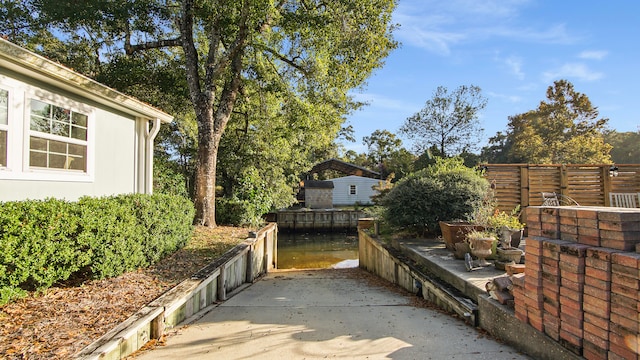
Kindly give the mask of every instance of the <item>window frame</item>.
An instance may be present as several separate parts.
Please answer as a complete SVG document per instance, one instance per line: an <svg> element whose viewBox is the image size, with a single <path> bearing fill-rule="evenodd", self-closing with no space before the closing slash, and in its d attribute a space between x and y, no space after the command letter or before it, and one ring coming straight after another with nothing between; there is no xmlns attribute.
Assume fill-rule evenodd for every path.
<svg viewBox="0 0 640 360"><path fill-rule="evenodd" d="M357 195L357 185L355 184L349 184L349 189L348 189L350 197L351 196Z"/></svg>
<svg viewBox="0 0 640 360"><path fill-rule="evenodd" d="M95 150L96 146L95 131L96 122L95 120L96 108L85 103L65 96L52 90L46 90L7 76L0 73L0 88L9 91L8 111L7 158L7 166L0 167L0 179L13 180L55 181L72 182L95 182ZM34 131L30 129L31 117L31 99L33 99L83 114L87 116L86 152L86 171L37 167L30 167L30 142L31 136L69 143L78 144L77 139Z"/></svg>
<svg viewBox="0 0 640 360"><path fill-rule="evenodd" d="M7 133L6 138L6 147L7 145L6 154L6 163L4 164L0 163L0 170L6 170L11 168L11 158L10 154L11 144L11 135L10 126L12 122L11 119L12 113L10 104L12 103L13 94L14 90L10 86L6 86L4 83L0 83L0 90L3 90L7 92L7 124L0 123L0 131L4 131Z"/></svg>

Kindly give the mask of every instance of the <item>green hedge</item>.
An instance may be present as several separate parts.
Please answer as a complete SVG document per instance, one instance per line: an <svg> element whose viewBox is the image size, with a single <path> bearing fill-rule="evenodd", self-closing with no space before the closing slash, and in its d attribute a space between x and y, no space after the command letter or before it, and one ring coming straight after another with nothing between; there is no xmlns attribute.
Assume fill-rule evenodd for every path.
<svg viewBox="0 0 640 360"><path fill-rule="evenodd" d="M102 278L116 276L128 271L153 264L166 255L182 247L190 237L194 211L192 203L183 197L167 195L146 195L135 194L98 198L85 197L76 202L53 199L0 203L0 305L30 290L43 290L73 275L90 278Z"/></svg>

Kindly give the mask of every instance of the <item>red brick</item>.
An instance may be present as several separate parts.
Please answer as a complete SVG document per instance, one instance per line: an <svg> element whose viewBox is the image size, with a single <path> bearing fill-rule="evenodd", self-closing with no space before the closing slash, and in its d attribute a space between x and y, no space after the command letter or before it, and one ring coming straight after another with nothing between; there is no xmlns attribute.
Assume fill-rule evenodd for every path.
<svg viewBox="0 0 640 360"><path fill-rule="evenodd" d="M593 324L595 326L608 331L609 327L609 315L608 313L604 314L605 313L593 314L585 311L584 316L584 322L587 323Z"/></svg>
<svg viewBox="0 0 640 360"><path fill-rule="evenodd" d="M585 281L585 275L582 273L565 272L561 272L563 278L566 278L571 281L579 283L584 283Z"/></svg>
<svg viewBox="0 0 640 360"><path fill-rule="evenodd" d="M565 330L561 329L560 334L561 340L560 338L560 343L566 348L574 353L578 355L582 355L582 336L577 336L568 332Z"/></svg>
<svg viewBox="0 0 640 360"><path fill-rule="evenodd" d="M599 234L597 236L595 235L583 235L579 234L577 239L578 243L590 246L599 247L601 246Z"/></svg>
<svg viewBox="0 0 640 360"><path fill-rule="evenodd" d="M543 329L542 317L532 316L530 312L528 318L528 322L532 327L540 332L543 332L544 327Z"/></svg>
<svg viewBox="0 0 640 360"><path fill-rule="evenodd" d="M560 301L561 305L563 302L563 300L566 304L569 300L573 302L581 304L583 300L583 292L581 291L576 291L564 286L560 286Z"/></svg>
<svg viewBox="0 0 640 360"><path fill-rule="evenodd" d="M538 310L542 310L543 308L543 301L542 294L538 295L540 297L535 299L530 297L525 294L524 301L527 308L528 312L530 312L535 309Z"/></svg>
<svg viewBox="0 0 640 360"><path fill-rule="evenodd" d="M576 291L582 293L584 287L584 283L581 283L575 282L565 278L561 278L561 287L564 287L570 290Z"/></svg>
<svg viewBox="0 0 640 360"><path fill-rule="evenodd" d="M525 296L536 297L537 295L542 293L542 281L540 280L535 283L531 282L529 276L526 276L525 279L524 286L524 290Z"/></svg>
<svg viewBox="0 0 640 360"><path fill-rule="evenodd" d="M582 331L583 325L583 321L582 317L578 318L574 318L567 315L562 312L561 313L561 328L567 328L567 326L571 326L572 328L579 329ZM582 332L579 333L581 334L575 334L581 336Z"/></svg>
<svg viewBox="0 0 640 360"><path fill-rule="evenodd" d="M545 325L544 329L544 333L552 339L556 341L559 341L560 337L560 331L559 326L557 329L553 327L546 327Z"/></svg>
<svg viewBox="0 0 640 360"><path fill-rule="evenodd" d="M543 288L547 287L552 288L558 288L560 285L560 277L559 275L555 275L543 272L541 275L542 275L542 284Z"/></svg>
<svg viewBox="0 0 640 360"><path fill-rule="evenodd" d="M591 278L609 283L612 279L612 274L611 272L598 269L589 267L585 267L585 272L586 278ZM585 278L585 282L586 284L586 280Z"/></svg>
<svg viewBox="0 0 640 360"><path fill-rule="evenodd" d="M528 235L530 236L534 236L538 237L542 236L541 224L533 224L529 222L527 222L528 231Z"/></svg>
<svg viewBox="0 0 640 360"><path fill-rule="evenodd" d="M640 232L640 222L622 221L616 221L600 220L598 223L598 228L602 230L624 232Z"/></svg>
<svg viewBox="0 0 640 360"><path fill-rule="evenodd" d="M579 232L582 229L593 229L597 230L598 228L598 222L596 219L592 219L578 218L577 220L577 224L579 228Z"/></svg>
<svg viewBox="0 0 640 360"><path fill-rule="evenodd" d="M583 329L581 325L577 326L576 326L572 323L570 321L566 321L562 320L561 322L561 326L560 327L561 331L565 331L570 334L577 337L582 338L583 336Z"/></svg>
<svg viewBox="0 0 640 360"><path fill-rule="evenodd" d="M560 300L559 299L561 312L566 317L568 316L574 318L582 320L583 318L583 305L582 301L575 301L566 297L562 296L561 295Z"/></svg>
<svg viewBox="0 0 640 360"><path fill-rule="evenodd" d="M559 239L567 241L575 242L577 243L578 241L577 228L573 228L576 230L570 230L563 226L564 227L561 227L560 235L558 237Z"/></svg>
<svg viewBox="0 0 640 360"><path fill-rule="evenodd" d="M583 323L583 327L584 335L585 339L589 338L589 340L595 343L594 337L602 341L608 341L609 332L608 329L604 329L595 325L595 324L586 321ZM597 344L602 345L602 342Z"/></svg>
<svg viewBox="0 0 640 360"><path fill-rule="evenodd" d="M608 336L608 332L606 332L607 339L604 339L597 335L585 330L583 334L583 336L584 340L589 342L593 344L599 348L604 350L608 350L609 346Z"/></svg>
<svg viewBox="0 0 640 360"><path fill-rule="evenodd" d="M569 244L561 244L560 247L561 254L565 254L579 258L584 258L586 257L586 253L589 246L581 244L571 243ZM561 261L562 259L562 255L561 256Z"/></svg>
<svg viewBox="0 0 640 360"><path fill-rule="evenodd" d="M585 339L583 342L583 357L587 360L607 360L607 349L603 349L594 344L591 343Z"/></svg>
<svg viewBox="0 0 640 360"><path fill-rule="evenodd" d="M636 253L613 253L612 256L612 263L622 265L634 269L640 269L640 254Z"/></svg>
<svg viewBox="0 0 640 360"><path fill-rule="evenodd" d="M637 289L633 289L618 283L614 281L612 281L611 286L611 292L621 295L636 301L640 300L640 293Z"/></svg>
<svg viewBox="0 0 640 360"><path fill-rule="evenodd" d="M598 218L598 214L596 211L590 210L581 209L577 209L576 211L576 215L578 219L596 219Z"/></svg>
<svg viewBox="0 0 640 360"><path fill-rule="evenodd" d="M625 267L620 267L612 269L612 276L611 283L621 285L634 290L640 290L640 281L637 276L629 276L623 273L624 269L629 269ZM615 266L615 264L612 265Z"/></svg>
<svg viewBox="0 0 640 360"><path fill-rule="evenodd" d="M554 265L556 266L544 263L542 264L542 268L543 276L548 275L559 276L560 274L560 269L558 265ZM543 259L543 261L545 260L547 259Z"/></svg>
<svg viewBox="0 0 640 360"><path fill-rule="evenodd" d="M604 271L610 272L611 270L611 261L609 260L602 260L595 258L591 258L587 257L585 260L585 268L591 268Z"/></svg>
<svg viewBox="0 0 640 360"><path fill-rule="evenodd" d="M618 250L599 247L593 247L588 249L587 250L587 257L601 260L605 261L610 262L612 254L619 252L621 252Z"/></svg>
<svg viewBox="0 0 640 360"><path fill-rule="evenodd" d="M609 350L614 353L623 357L626 359L637 359L638 353L638 342L631 340L627 341L625 337L626 335L617 334L612 330L609 334ZM637 335L629 335L631 339L631 336L635 337Z"/></svg>
<svg viewBox="0 0 640 360"><path fill-rule="evenodd" d="M599 315L603 317L608 318L610 310L610 303L607 299L603 299L589 295L585 293L583 297L582 307L584 312L590 312L588 313Z"/></svg>
<svg viewBox="0 0 640 360"><path fill-rule="evenodd" d="M544 314L544 318L551 317L559 319L560 315L560 307L559 305L555 305L552 301L547 302L546 300L543 304Z"/></svg>
<svg viewBox="0 0 640 360"><path fill-rule="evenodd" d="M525 247L526 250L533 250L538 249L541 250L542 248L542 244L544 240L547 240L545 238L541 237L530 236L526 238ZM539 254L543 254L540 250Z"/></svg>
<svg viewBox="0 0 640 360"><path fill-rule="evenodd" d="M598 220L605 221L633 222L637 222L640 221L640 212L623 212L613 210L615 211L599 211L597 215L598 215Z"/></svg>
<svg viewBox="0 0 640 360"><path fill-rule="evenodd" d="M576 274L584 274L585 270L584 259L579 259L577 260L582 260L582 264L576 264L572 261L565 261L561 260L559 263L559 267L561 271L562 274L568 272ZM578 258L574 258L572 259L576 259Z"/></svg>
<svg viewBox="0 0 640 360"><path fill-rule="evenodd" d="M637 358L630 358L622 355L618 355L618 354L612 351L608 351L607 355L608 360L637 360Z"/></svg>
<svg viewBox="0 0 640 360"><path fill-rule="evenodd" d="M560 240L554 240L550 239L543 241L543 256L556 260L559 260L560 249L561 245L566 245L571 243L566 241Z"/></svg>
<svg viewBox="0 0 640 360"><path fill-rule="evenodd" d="M610 323L621 327L633 332L638 332L638 321L636 320L630 319L626 317L615 313L611 313L610 316Z"/></svg>
<svg viewBox="0 0 640 360"><path fill-rule="evenodd" d="M625 251L631 251L635 246L636 242L634 241L620 240L616 239L612 239L601 237L600 240L600 244L601 246L613 249ZM640 234L638 234L639 239L640 238Z"/></svg>
<svg viewBox="0 0 640 360"><path fill-rule="evenodd" d="M634 338L639 334L636 329L631 330L620 325L611 322L609 332L609 340L612 342L621 341L618 345L623 345L626 343L632 350L637 351L638 349L638 343L633 341L625 341L629 339Z"/></svg>

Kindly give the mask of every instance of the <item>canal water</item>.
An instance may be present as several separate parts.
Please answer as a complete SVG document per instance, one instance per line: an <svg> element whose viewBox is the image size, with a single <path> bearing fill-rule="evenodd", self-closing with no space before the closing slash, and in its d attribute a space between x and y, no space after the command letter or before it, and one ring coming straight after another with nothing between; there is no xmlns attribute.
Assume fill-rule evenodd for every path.
<svg viewBox="0 0 640 360"><path fill-rule="evenodd" d="M347 233L290 233L280 232L278 235L278 269L299 269L322 268L349 268L358 266L358 242L356 233L351 234Z"/></svg>

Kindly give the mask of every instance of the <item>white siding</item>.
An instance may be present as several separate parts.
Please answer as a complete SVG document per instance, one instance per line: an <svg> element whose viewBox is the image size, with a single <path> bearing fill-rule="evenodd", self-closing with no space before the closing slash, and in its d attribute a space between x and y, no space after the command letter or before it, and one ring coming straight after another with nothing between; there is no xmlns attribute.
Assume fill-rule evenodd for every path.
<svg viewBox="0 0 640 360"><path fill-rule="evenodd" d="M360 204L371 204L371 196L375 195L378 192L372 189L372 187L378 184L380 180L357 176L353 176L331 179L334 184L333 195L333 204L337 206L353 205L357 202ZM356 194L351 194L350 188L354 185L356 188Z"/></svg>
<svg viewBox="0 0 640 360"><path fill-rule="evenodd" d="M16 79L0 73L0 87L10 89L12 98L10 116L8 156L10 160L10 166L0 167L0 201L11 201L29 199L43 199L48 197L63 198L69 200L75 200L82 196L100 196L136 192L138 152L138 141L144 141L144 135L136 132L136 119L132 117L95 104L91 101L70 95L65 92L49 87L45 89L39 87L40 83L30 82L27 78ZM67 171L52 169L29 169L28 164L29 148L28 144L29 138L28 130L29 116L25 106L31 97L42 98L60 106L73 106L82 108L85 112L90 114L90 125L88 141L90 143L87 156L88 172L72 173Z"/></svg>

